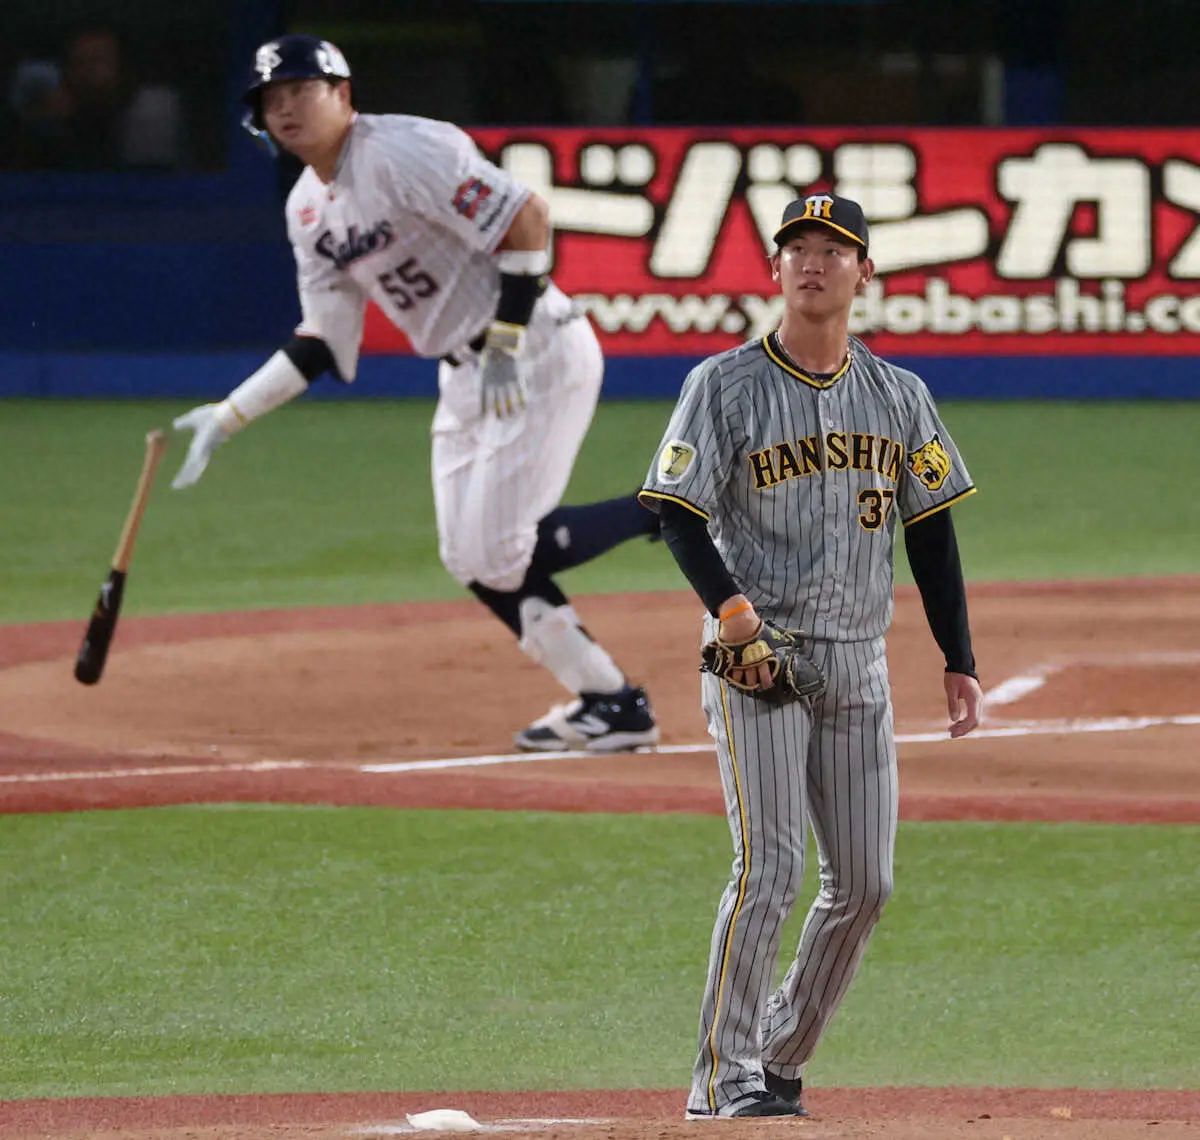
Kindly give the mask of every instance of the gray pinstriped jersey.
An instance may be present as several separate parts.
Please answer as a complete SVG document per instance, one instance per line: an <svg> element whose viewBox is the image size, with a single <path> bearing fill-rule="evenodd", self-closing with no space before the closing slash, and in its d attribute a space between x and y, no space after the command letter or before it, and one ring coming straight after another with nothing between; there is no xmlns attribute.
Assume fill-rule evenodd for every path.
<svg viewBox="0 0 1200 1140"><path fill-rule="evenodd" d="M850 364L828 381L817 380L789 363L769 337L706 359L688 375L643 489L643 501L675 500L708 518L711 536L733 578L763 616L826 640L853 641L882 636L891 622L893 607L893 549L897 513L906 525L975 491L970 477L924 383L914 374L878 358L857 338L851 338Z"/></svg>

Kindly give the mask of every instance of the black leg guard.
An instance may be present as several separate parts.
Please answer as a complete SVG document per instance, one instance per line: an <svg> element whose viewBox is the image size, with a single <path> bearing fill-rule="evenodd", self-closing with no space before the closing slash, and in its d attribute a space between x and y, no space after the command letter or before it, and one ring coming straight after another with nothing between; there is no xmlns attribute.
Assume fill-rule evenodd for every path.
<svg viewBox="0 0 1200 1140"><path fill-rule="evenodd" d="M520 602L528 597L540 597L553 606L568 605L568 600L556 584L547 576L534 577L532 566L522 585L517 591L505 592L495 590L476 582L470 583L468 587L484 605L488 607L519 639L522 635L520 616Z"/></svg>

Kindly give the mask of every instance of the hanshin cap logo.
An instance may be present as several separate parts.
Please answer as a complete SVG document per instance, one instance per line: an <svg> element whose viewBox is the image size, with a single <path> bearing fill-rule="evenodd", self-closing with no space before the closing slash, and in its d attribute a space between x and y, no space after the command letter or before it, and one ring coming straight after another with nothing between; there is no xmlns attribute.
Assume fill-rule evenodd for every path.
<svg viewBox="0 0 1200 1140"><path fill-rule="evenodd" d="M802 225L815 223L827 226L862 246L865 253L868 247L868 226L861 205L853 200L828 193L816 192L790 202L785 208L780 225L774 236L777 246L781 247L794 236Z"/></svg>

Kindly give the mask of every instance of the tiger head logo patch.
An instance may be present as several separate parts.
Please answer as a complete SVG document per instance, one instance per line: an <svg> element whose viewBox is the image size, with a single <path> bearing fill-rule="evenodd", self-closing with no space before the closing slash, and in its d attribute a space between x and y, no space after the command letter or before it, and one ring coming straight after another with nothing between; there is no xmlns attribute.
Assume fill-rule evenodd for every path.
<svg viewBox="0 0 1200 1140"><path fill-rule="evenodd" d="M660 478L665 482L678 482L690 467L696 456L696 451L692 446L681 441L671 440L664 444L659 457L658 470Z"/></svg>
<svg viewBox="0 0 1200 1140"><path fill-rule="evenodd" d="M952 465L950 458L938 435L934 434L933 438L911 453L908 459L910 469L929 491L937 491L942 487L950 473Z"/></svg>

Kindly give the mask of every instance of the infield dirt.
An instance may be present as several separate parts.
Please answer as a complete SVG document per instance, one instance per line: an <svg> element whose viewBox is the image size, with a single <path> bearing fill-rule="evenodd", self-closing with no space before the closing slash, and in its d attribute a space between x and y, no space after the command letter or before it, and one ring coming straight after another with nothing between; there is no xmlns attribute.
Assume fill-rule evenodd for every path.
<svg viewBox="0 0 1200 1140"><path fill-rule="evenodd" d="M544 673L524 659L508 633L471 602L123 619L102 684L84 688L71 675L83 622L0 627L0 812L54 811L232 800L504 809L724 812L715 767L698 707L699 604L683 592L582 598L580 613L634 680L647 685L663 731L664 751L606 758L509 759L512 733L565 697ZM907 819L1200 823L1200 579L972 588L970 598L977 659L993 699L982 734L957 742L946 741L940 662L914 591L901 589L889 644L901 762L901 815ZM1200 1091L953 1089L812 1089L809 1121L682 1123L682 1090L333 1095L0 1102L0 1136L197 1140L385 1136L407 1132L406 1114L437 1107L464 1108L492 1132L585 1140L665 1140L715 1127L725 1137L885 1137L891 1140L1175 1139L1200 1135ZM450 770L438 761L468 760Z"/></svg>

